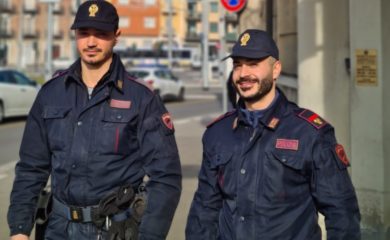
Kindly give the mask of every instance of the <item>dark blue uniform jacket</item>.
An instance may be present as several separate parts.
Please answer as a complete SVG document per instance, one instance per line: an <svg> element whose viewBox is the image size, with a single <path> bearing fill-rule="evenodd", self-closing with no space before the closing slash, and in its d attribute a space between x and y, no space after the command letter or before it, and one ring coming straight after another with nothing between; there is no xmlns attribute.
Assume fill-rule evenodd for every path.
<svg viewBox="0 0 390 240"><path fill-rule="evenodd" d="M16 173L8 216L11 234L22 233L29 234L33 226L33 220L38 196L51 174L51 185L54 196L61 201L69 205L81 206L96 205L102 198L122 185L129 183L136 187L142 182L145 175L150 176L147 185L148 204L140 228L140 236L149 239L164 239L169 229L181 192L181 168L172 125L166 118L168 114L159 97L142 84L128 76L118 56L114 55L110 69L94 89L91 99L88 99L88 92L80 77L80 59L67 70L45 84L39 92L28 118L20 150L20 159L16 167Z"/></svg>
<svg viewBox="0 0 390 240"><path fill-rule="evenodd" d="M311 111L303 109L288 101L280 91L278 99L260 120L260 124L255 129L250 126L239 110L228 113L208 127L203 137L203 160L199 176L199 184L189 213L186 234L188 240L200 239L249 240L262 239L321 240L321 231L318 224L318 211L325 215L328 239L340 239L351 240L360 238L359 222L360 214L354 189L347 171L348 161L342 146L336 143L333 127Z"/></svg>

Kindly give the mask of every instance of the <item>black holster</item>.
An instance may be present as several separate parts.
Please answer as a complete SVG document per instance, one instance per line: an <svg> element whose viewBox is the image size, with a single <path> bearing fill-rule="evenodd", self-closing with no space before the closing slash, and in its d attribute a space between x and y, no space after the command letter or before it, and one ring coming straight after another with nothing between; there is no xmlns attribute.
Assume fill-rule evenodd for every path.
<svg viewBox="0 0 390 240"><path fill-rule="evenodd" d="M35 240L44 240L45 233L48 223L48 218L50 213L52 209L52 194L50 190L49 189L45 189L41 191L38 201L36 213L35 218Z"/></svg>
<svg viewBox="0 0 390 240"><path fill-rule="evenodd" d="M102 228L108 216L109 219L108 228L109 240L138 240L138 229L146 204L146 196L145 192L139 193L135 193L131 185L127 184L119 188L117 192L110 194L101 200L99 204L98 211L99 217L94 222L96 226Z"/></svg>

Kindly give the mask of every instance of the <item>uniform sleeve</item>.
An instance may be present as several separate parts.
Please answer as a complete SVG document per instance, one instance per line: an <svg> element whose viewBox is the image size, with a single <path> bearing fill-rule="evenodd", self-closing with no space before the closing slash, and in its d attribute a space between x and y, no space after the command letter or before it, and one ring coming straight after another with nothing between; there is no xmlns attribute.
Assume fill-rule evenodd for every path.
<svg viewBox="0 0 390 240"><path fill-rule="evenodd" d="M38 98L34 103L28 117L19 153L20 159L16 165L15 172L15 177L12 190L10 197L10 204L8 212L8 222L10 229L11 235L22 233L23 234L30 235L32 229L34 224L34 217L39 194L46 184L49 176L51 167L50 162L50 153L48 148L46 134L44 129L44 125L42 117L42 110Z"/></svg>
<svg viewBox="0 0 390 240"><path fill-rule="evenodd" d="M186 239L191 240L208 239L212 240L217 239L219 230L218 229L219 213L222 206L222 196L218 184L217 169L212 168L210 162L211 158L205 149L203 152L203 159L198 179L198 188L194 196L187 221L186 232ZM208 146L207 142L203 139L203 150Z"/></svg>
<svg viewBox="0 0 390 240"><path fill-rule="evenodd" d="M360 216L358 204L354 188L347 170L349 163L344 151L341 145L337 144L334 134L333 128L329 127L320 136L313 150L314 166L312 181L312 193L318 209L325 217L325 222L327 233L327 239L340 239L351 240L360 239Z"/></svg>
<svg viewBox="0 0 390 240"><path fill-rule="evenodd" d="M168 232L176 209L178 204L181 192L181 181L182 179L180 162L174 134L173 124L169 114L158 96L154 96L146 106L142 115L141 124L139 131L139 139L141 151L141 156L145 163L144 169L150 180L146 183L147 199L147 206L141 221L139 239L146 239L150 240L157 239L165 239Z"/></svg>

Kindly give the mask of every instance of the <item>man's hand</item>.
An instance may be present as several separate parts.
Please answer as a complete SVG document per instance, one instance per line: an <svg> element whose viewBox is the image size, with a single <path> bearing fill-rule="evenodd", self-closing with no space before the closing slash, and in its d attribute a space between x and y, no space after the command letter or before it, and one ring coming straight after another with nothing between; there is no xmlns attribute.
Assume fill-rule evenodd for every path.
<svg viewBox="0 0 390 240"><path fill-rule="evenodd" d="M22 234L19 234L11 236L11 240L29 240L29 237L26 235Z"/></svg>

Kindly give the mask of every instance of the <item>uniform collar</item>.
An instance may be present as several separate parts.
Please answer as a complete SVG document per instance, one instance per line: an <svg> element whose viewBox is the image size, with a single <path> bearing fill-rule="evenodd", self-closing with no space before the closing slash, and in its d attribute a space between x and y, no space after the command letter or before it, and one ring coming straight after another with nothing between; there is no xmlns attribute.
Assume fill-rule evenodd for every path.
<svg viewBox="0 0 390 240"><path fill-rule="evenodd" d="M283 117L289 113L288 107L288 102L289 102L283 93L278 87L276 90L278 93L277 99L275 101L263 114L263 115L259 120L259 124L261 124L271 130L275 130L278 126L282 117ZM234 124L234 128L241 124L248 125L250 125L247 120L243 113L241 111L237 111L238 114ZM244 103L240 100L238 104L239 107L243 107Z"/></svg>
<svg viewBox="0 0 390 240"><path fill-rule="evenodd" d="M98 83L96 87L101 87L110 83L112 83L122 94L123 92L123 86L125 77L122 72L125 72L123 64L122 64L118 55L114 53L113 55L113 59L108 71L102 78ZM72 82L77 82L83 85L81 77L81 59L79 58L76 62L71 65L67 74L64 79L66 85L69 85L71 81Z"/></svg>

